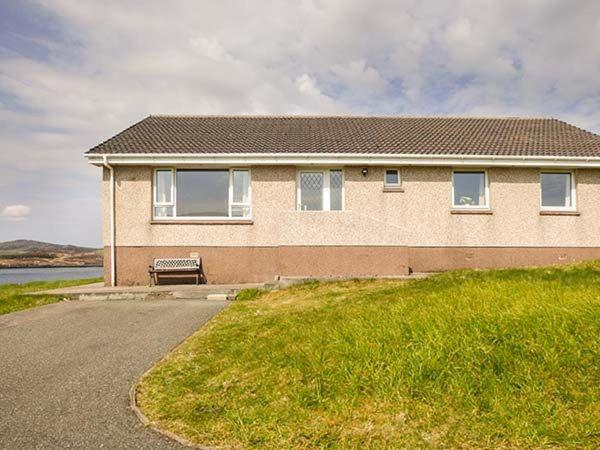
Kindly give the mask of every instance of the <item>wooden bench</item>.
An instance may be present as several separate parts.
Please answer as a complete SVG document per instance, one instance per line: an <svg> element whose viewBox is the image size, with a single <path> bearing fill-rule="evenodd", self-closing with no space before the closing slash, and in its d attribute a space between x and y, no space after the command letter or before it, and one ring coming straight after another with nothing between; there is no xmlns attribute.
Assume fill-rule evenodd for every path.
<svg viewBox="0 0 600 450"><path fill-rule="evenodd" d="M154 260L153 265L149 267L150 285L158 285L160 275L192 275L196 277L196 284L200 284L202 278L201 263L200 258L158 258Z"/></svg>

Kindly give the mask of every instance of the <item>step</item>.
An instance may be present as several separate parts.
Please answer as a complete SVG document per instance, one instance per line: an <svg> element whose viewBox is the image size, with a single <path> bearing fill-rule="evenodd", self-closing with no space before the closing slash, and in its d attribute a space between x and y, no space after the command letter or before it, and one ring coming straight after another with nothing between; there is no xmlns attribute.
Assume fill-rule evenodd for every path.
<svg viewBox="0 0 600 450"><path fill-rule="evenodd" d="M160 292L122 292L104 293L82 294L75 294L68 297L80 300L169 300L173 299L200 300L234 300L238 291L230 291L206 291L202 292L186 291Z"/></svg>

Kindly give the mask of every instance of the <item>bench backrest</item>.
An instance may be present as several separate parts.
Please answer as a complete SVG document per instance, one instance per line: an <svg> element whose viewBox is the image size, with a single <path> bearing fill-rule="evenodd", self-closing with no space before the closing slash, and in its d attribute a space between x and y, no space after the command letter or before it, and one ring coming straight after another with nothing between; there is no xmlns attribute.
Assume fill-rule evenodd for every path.
<svg viewBox="0 0 600 450"><path fill-rule="evenodd" d="M158 258L154 260L154 270L189 270L198 269L200 266L200 258Z"/></svg>

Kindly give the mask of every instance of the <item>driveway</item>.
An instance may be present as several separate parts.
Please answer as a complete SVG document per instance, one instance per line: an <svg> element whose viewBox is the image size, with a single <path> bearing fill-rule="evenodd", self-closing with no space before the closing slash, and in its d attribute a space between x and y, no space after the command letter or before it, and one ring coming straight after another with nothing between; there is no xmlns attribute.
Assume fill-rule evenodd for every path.
<svg viewBox="0 0 600 450"><path fill-rule="evenodd" d="M0 449L65 448L142 448L146 449L181 448L179 445L142 426L129 408L128 392L132 383L165 354L226 306L226 301L186 300L128 300L124 301L85 301L63 302L34 309L0 316Z"/></svg>

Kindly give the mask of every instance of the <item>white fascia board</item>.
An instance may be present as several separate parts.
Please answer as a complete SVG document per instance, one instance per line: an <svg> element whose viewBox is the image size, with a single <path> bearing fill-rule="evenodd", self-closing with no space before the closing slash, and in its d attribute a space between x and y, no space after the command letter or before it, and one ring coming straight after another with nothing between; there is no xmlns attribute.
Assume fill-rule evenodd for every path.
<svg viewBox="0 0 600 450"><path fill-rule="evenodd" d="M274 165L302 165L306 166L315 165L351 165L390 166L396 165L409 166L456 166L489 167L497 166L504 167L545 167L568 168L600 168L600 157L581 157L519 156L453 155L405 154L272 154L241 153L232 154L119 154L107 155L95 154L85 155L89 163L99 165L103 163L105 155L111 165L139 165L162 166L197 165L230 166L234 165L245 166Z"/></svg>

